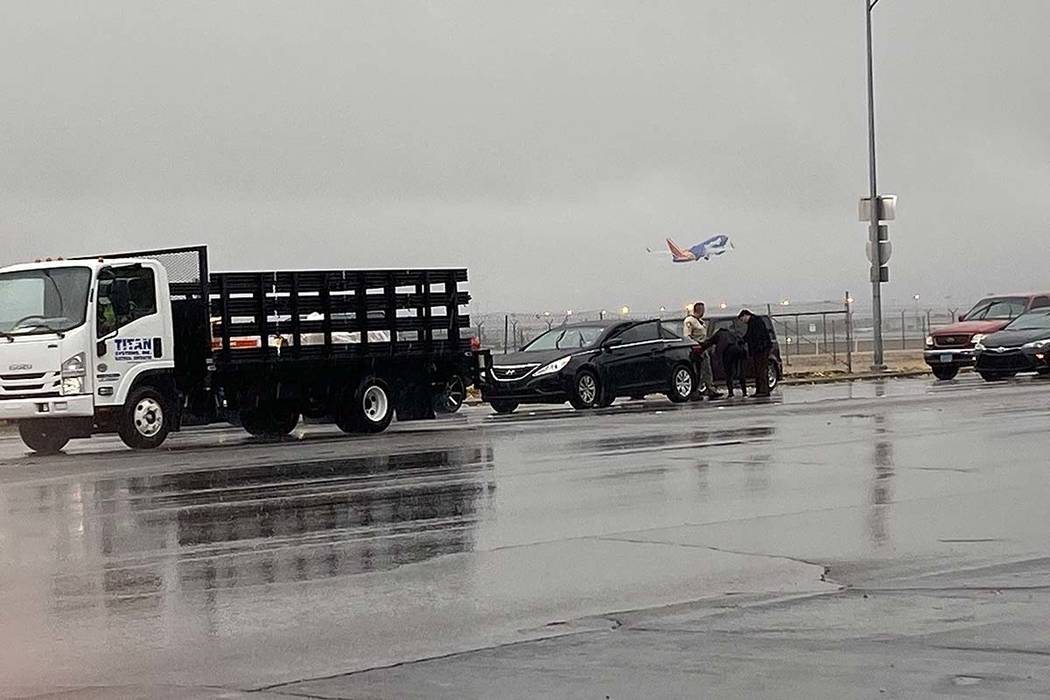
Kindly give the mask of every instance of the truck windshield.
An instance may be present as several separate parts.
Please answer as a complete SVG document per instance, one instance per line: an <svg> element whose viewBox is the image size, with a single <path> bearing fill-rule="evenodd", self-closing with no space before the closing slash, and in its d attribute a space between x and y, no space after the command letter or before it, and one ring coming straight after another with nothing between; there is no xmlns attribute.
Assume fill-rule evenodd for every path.
<svg viewBox="0 0 1050 700"><path fill-rule="evenodd" d="M966 320L1002 320L1015 318L1024 313L1027 306L1027 299L1022 297L1003 297L1001 298L991 298L982 300L965 315Z"/></svg>
<svg viewBox="0 0 1050 700"><path fill-rule="evenodd" d="M68 331L85 323L88 296L92 273L88 267L65 267L0 273L0 333L8 336L37 334Z"/></svg>

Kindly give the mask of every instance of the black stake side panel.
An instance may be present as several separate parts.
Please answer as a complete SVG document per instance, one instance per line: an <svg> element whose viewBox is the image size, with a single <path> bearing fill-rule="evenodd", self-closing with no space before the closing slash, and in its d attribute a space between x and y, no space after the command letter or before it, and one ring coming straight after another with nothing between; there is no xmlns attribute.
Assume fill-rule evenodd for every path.
<svg viewBox="0 0 1050 700"><path fill-rule="evenodd" d="M210 278L211 330L218 362L233 364L267 362L292 363L296 360L395 357L459 356L470 351L470 340L461 331L470 326L470 318L460 310L470 302L470 294L458 288L468 278L466 269L279 271L213 273Z"/></svg>

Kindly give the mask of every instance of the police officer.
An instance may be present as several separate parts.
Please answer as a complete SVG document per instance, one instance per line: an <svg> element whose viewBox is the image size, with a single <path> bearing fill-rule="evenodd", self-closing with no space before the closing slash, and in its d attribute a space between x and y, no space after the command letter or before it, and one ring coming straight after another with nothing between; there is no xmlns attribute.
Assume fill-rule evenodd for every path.
<svg viewBox="0 0 1050 700"><path fill-rule="evenodd" d="M701 345L701 350L697 360L698 384L701 392L711 400L721 398L722 394L717 391L714 384L711 361L711 344L708 331L708 324L703 319L706 309L704 302L696 302L683 323L683 334Z"/></svg>

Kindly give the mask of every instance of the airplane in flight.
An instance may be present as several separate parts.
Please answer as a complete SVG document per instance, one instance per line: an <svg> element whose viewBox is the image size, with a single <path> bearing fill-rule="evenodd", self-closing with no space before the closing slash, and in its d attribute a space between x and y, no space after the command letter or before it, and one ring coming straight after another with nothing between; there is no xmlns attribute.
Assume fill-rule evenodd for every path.
<svg viewBox="0 0 1050 700"><path fill-rule="evenodd" d="M709 260L713 256L718 256L723 254L734 247L726 234L718 234L699 243L689 248L683 248L669 238L665 239L674 263L689 263L701 260Z"/></svg>

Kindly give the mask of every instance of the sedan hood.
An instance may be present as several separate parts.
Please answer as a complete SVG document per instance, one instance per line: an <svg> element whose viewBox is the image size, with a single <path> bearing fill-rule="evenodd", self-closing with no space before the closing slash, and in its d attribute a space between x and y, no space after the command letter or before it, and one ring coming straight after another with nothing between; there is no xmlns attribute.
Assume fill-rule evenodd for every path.
<svg viewBox="0 0 1050 700"><path fill-rule="evenodd" d="M982 342L986 348L996 348L1000 347L1013 348L1019 347L1027 343L1045 339L1050 339L1050 330L1045 329L1031 331L1021 330L1005 330L988 335Z"/></svg>
<svg viewBox="0 0 1050 700"><path fill-rule="evenodd" d="M931 333L934 337L969 334L987 334L994 333L1003 329L1011 321L1008 319L1001 320L992 320L966 321L953 324L948 326L935 328Z"/></svg>
<svg viewBox="0 0 1050 700"><path fill-rule="evenodd" d="M523 351L493 356L493 366L498 367L512 365L543 365L554 361L566 356L583 352L590 352L586 349L565 349L561 350Z"/></svg>

